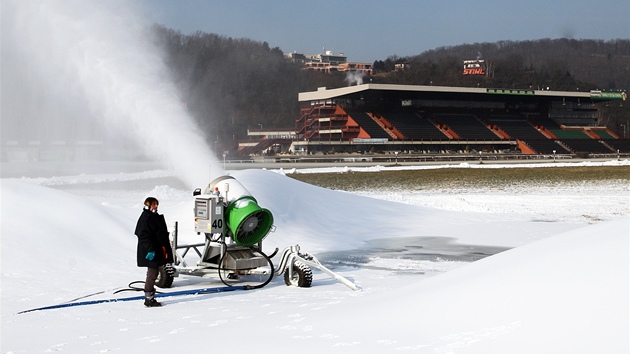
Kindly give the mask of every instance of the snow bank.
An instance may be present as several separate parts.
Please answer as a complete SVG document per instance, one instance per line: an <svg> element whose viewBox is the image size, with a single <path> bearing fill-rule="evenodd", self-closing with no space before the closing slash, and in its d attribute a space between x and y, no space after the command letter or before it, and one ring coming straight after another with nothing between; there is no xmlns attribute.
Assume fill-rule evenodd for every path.
<svg viewBox="0 0 630 354"><path fill-rule="evenodd" d="M411 266L445 271L432 277L398 272L411 264L406 260L374 258L369 265L391 263L381 269L335 266L335 270L360 285L364 291L354 292L317 271L312 289L288 287L277 277L266 288L255 291L166 299L164 308L150 310L135 302L113 303L15 315L18 311L64 302L87 294L89 299L113 297L112 290L144 278L143 269L135 267L135 238L132 233L139 210L137 205L100 204L90 199L20 180L2 180L2 353L61 351L77 353L118 351L123 352L194 350L204 346L213 351L299 351L309 353L376 353L400 351L439 353L623 352L629 348L628 310L629 216L593 225L537 222L519 215L447 211L384 201L310 186L270 171L245 170L233 174L276 219L277 230L264 242L275 248L300 243L309 252L351 249L372 238L429 236L457 238L461 243L521 246L473 263L458 266L451 263L433 266L419 262ZM189 197L167 186L148 186L137 195L156 193L166 198L160 206L170 222L193 213ZM174 286L181 289L218 285L214 280L179 277Z"/></svg>
<svg viewBox="0 0 630 354"><path fill-rule="evenodd" d="M347 340L368 344L370 338L384 338L397 344L397 349L418 350L426 352L503 353L541 353L556 352L579 353L618 353L627 351L630 330L628 318L629 308L629 250L630 219L624 218L587 227L507 251L420 282L414 282L393 291L357 300L349 310L339 309L339 318L351 318L356 336L348 336ZM345 323L329 323L331 331L343 331Z"/></svg>
<svg viewBox="0 0 630 354"><path fill-rule="evenodd" d="M106 287L112 287L115 283L103 282L102 274L128 274L130 265L134 264L136 237L132 234L136 221L123 214L117 214L100 205L70 194L16 180L1 179L2 201L2 314L29 306L43 306L76 295L76 287L79 283L83 291L102 290Z"/></svg>

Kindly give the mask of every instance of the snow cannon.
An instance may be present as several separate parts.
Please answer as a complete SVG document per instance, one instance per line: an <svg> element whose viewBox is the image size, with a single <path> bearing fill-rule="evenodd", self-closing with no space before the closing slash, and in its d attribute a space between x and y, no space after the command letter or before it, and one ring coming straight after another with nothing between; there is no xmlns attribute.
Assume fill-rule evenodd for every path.
<svg viewBox="0 0 630 354"><path fill-rule="evenodd" d="M209 277L217 275L224 284L231 287L238 286L242 289L253 289L262 288L270 282L275 274L279 276L283 274L287 285L302 287L310 287L313 277L310 267L318 268L354 290L359 289L356 285L325 267L313 256L300 250L299 245L287 247L283 253L279 266L275 268L271 260L280 249L276 248L270 256L263 252L262 241L269 233L275 231L273 216L269 210L260 207L257 201L237 180L230 176L222 176L213 180L202 193L201 187L193 191L194 203L194 229L198 236L204 234L204 242L183 245L179 241L178 222L172 234L171 245L175 258L173 264L160 267L156 285L163 288L171 286L175 277L182 275ZM186 259L188 254L196 258L196 265L189 265Z"/></svg>
<svg viewBox="0 0 630 354"><path fill-rule="evenodd" d="M221 176L212 181L204 191L205 195L216 194L222 195L226 204L224 219L227 227L234 241L238 245L248 247L252 246L260 242L267 236L271 229L273 224L273 217L270 211L259 206L257 201L237 180L230 176Z"/></svg>
<svg viewBox="0 0 630 354"><path fill-rule="evenodd" d="M172 285L173 278L181 274L205 277L219 276L220 280L227 286L241 286L248 289L261 288L270 282L274 273L272 260L262 251L262 241L273 229L273 217L270 211L259 206L256 200L240 183L230 176L222 176L212 181L203 192L200 187L194 190L194 230L199 235L204 234L204 243L184 244L179 243L177 222L171 238L171 247L174 251L173 274L164 273L164 287ZM196 265L190 266L184 257L192 250L198 257ZM162 273L161 271L156 284L161 287Z"/></svg>

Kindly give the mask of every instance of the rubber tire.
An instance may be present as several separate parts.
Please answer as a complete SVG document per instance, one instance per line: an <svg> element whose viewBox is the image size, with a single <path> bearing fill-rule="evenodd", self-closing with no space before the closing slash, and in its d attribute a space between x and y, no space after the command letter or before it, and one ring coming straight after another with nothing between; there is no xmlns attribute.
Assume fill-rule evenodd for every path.
<svg viewBox="0 0 630 354"><path fill-rule="evenodd" d="M166 265L164 266L160 266L159 268L158 277L157 277L155 285L158 287L163 288L170 288L172 285L174 280L174 276L169 274L165 269L165 267L171 267L170 265Z"/></svg>
<svg viewBox="0 0 630 354"><path fill-rule="evenodd" d="M313 277L311 269L305 264L301 262L297 261L292 266L292 272L293 276L291 280L289 277L289 270L287 269L284 274L284 278L286 286L310 287L312 283L312 279Z"/></svg>

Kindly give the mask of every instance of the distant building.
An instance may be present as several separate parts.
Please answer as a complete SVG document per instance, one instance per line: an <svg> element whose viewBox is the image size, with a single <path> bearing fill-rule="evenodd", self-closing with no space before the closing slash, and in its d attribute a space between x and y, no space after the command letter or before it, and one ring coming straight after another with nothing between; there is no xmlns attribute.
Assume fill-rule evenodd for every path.
<svg viewBox="0 0 630 354"><path fill-rule="evenodd" d="M287 153L290 149L292 142L297 139L297 136L295 130L290 128L286 129L279 128L263 129L261 126L261 129L248 129L247 131L248 141L239 142L238 149L238 154L245 156L254 154L267 155L274 155L280 153Z"/></svg>
<svg viewBox="0 0 630 354"><path fill-rule="evenodd" d="M285 53L285 58L296 64L301 64L305 70L312 70L329 73L334 72L347 72L351 71L358 72L365 75L372 75L372 63L356 62L348 62L347 58L343 53L335 54L331 51L325 51L325 54L305 54L293 52L291 53Z"/></svg>
<svg viewBox="0 0 630 354"><path fill-rule="evenodd" d="M395 71L402 71L410 68L411 67L409 63L397 63L394 65Z"/></svg>

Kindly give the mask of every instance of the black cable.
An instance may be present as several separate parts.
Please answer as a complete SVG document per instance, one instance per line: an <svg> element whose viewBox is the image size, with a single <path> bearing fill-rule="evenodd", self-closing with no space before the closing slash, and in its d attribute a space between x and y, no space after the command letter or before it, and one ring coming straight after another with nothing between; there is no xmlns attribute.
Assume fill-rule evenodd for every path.
<svg viewBox="0 0 630 354"><path fill-rule="evenodd" d="M267 262L270 266L270 270L271 272L269 278L265 281L257 285L243 285L244 290L250 290L262 288L268 284L272 279L274 275L274 267L272 262L270 258L261 250L256 247L250 247L250 249L260 254ZM217 269L220 280L228 287L234 286L229 284L224 280L222 276L221 271L235 271L238 269L225 268L223 267L225 258L228 254L230 250L226 250L225 254L220 258Z"/></svg>
<svg viewBox="0 0 630 354"><path fill-rule="evenodd" d="M100 291L98 292L97 292L83 296L67 301L68 303L76 301L82 299L92 296L102 294L106 292L107 291Z"/></svg>
<svg viewBox="0 0 630 354"><path fill-rule="evenodd" d="M141 288L133 286L135 284L143 284L146 282L142 281L134 281L128 284L128 288L118 290L113 293L114 294L115 294L126 291L144 291L144 287ZM161 292L157 291L154 292L161 295Z"/></svg>
<svg viewBox="0 0 630 354"><path fill-rule="evenodd" d="M268 256L269 259L270 257L270 259L274 257L275 257L276 253L277 254L279 250L280 249L276 247L276 248L273 253Z"/></svg>
<svg viewBox="0 0 630 354"><path fill-rule="evenodd" d="M270 282L273 277L274 269L273 264L270 258L276 255L278 248L272 253L271 257L267 256L264 252L256 247L251 247L254 251L260 253L267 261L271 267L271 276L265 281L258 285L249 285L243 286L246 290L255 289L261 288L265 286ZM144 287L138 287L133 285L140 284L145 284L145 281L133 281L128 284L128 288L116 290L113 294L117 294L122 292L131 291L144 291ZM231 269L220 267L223 265L223 261L225 257L229 251L227 251L220 260L217 269L218 274L221 281L227 286L232 286L222 279L221 271L230 271L236 269ZM68 301L68 302L72 302L91 296L104 293L107 291L102 291L95 293L91 294ZM163 293L159 291L154 292L161 295Z"/></svg>

